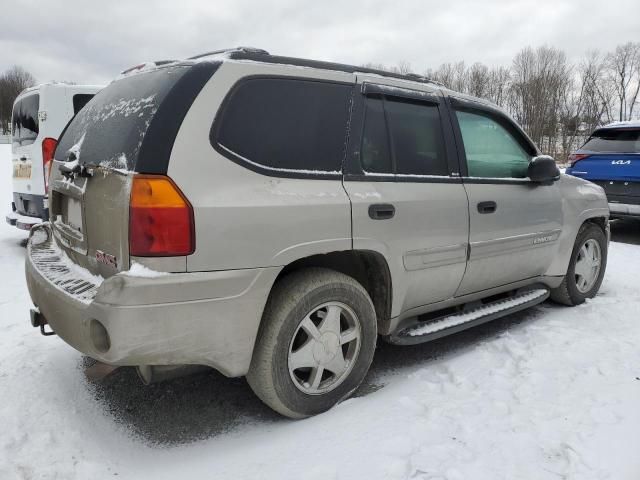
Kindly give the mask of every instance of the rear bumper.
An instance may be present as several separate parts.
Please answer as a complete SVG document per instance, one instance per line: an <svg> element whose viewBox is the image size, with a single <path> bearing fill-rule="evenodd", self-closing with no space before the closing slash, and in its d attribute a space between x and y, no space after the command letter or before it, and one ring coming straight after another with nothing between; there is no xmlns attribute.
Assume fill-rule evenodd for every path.
<svg viewBox="0 0 640 480"><path fill-rule="evenodd" d="M21 215L14 212L11 212L5 215L5 219L8 224L16 227L22 230L29 231L34 225L42 224L42 219L38 217L34 217Z"/></svg>
<svg viewBox="0 0 640 480"><path fill-rule="evenodd" d="M613 203L609 203L609 208L612 216L626 216L633 217L640 216L640 204L635 204Z"/></svg>
<svg viewBox="0 0 640 480"><path fill-rule="evenodd" d="M48 242L53 242L48 225L35 228L29 241L26 263L26 277L31 298L51 327L65 342L85 354L110 365L176 365L195 364L211 366L227 376L243 376L248 370L263 309L272 285L281 268L248 269L244 270L172 274L153 278L132 277L122 273L111 277L96 286L94 297L69 293L68 285L57 285L42 267L42 250L34 239L36 230L48 233Z"/></svg>
<svg viewBox="0 0 640 480"><path fill-rule="evenodd" d="M18 192L13 192L13 212L19 215L29 218L39 218L42 220L47 221L49 217L48 198L46 195L37 195Z"/></svg>

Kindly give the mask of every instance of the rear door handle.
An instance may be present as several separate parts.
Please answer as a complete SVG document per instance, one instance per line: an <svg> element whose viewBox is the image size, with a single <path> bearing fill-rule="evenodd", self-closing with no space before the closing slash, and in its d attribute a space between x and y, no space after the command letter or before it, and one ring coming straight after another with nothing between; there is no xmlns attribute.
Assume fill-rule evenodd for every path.
<svg viewBox="0 0 640 480"><path fill-rule="evenodd" d="M395 213L395 207L391 204L373 204L369 206L368 212L371 219L377 220L381 220L390 219L394 217Z"/></svg>
<svg viewBox="0 0 640 480"><path fill-rule="evenodd" d="M497 210L497 205L495 201L485 201L483 202L479 202L477 205L477 209L480 214L484 214L493 213Z"/></svg>

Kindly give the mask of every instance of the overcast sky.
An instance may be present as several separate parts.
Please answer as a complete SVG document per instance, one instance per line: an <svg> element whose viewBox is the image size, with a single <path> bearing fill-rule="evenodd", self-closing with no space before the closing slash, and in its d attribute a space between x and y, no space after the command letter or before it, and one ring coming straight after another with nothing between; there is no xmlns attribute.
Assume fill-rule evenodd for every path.
<svg viewBox="0 0 640 480"><path fill-rule="evenodd" d="M183 58L207 51L238 45L259 47L278 54L357 64L372 62L394 65L406 60L417 74L445 62L463 60L468 63L509 64L515 53L525 46L549 45L563 49L570 59L577 59L590 49L609 50L621 43L640 40L640 0L386 0L382 1L318 0L311 2L288 0L267 1L249 0L159 0L154 2L107 0L101 2L72 0L13 0L1 2L0 72L16 63L33 73L38 81L67 80L79 83L105 83L124 69L148 60Z"/></svg>

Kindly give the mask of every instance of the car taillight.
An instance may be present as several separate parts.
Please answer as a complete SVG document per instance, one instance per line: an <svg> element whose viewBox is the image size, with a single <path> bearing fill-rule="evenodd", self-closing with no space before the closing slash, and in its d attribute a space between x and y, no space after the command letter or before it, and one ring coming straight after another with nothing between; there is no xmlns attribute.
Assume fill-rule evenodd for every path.
<svg viewBox="0 0 640 480"><path fill-rule="evenodd" d="M195 233L193 211L191 204L171 179L161 175L139 175L134 175L130 198L129 237L129 248L131 256L176 256L189 255L195 251Z"/></svg>
<svg viewBox="0 0 640 480"><path fill-rule="evenodd" d="M49 181L50 176L51 172L51 167L54 155L55 149L57 145L57 140L53 138L47 137L42 142L42 153L43 171L45 187L45 191L48 191Z"/></svg>
<svg viewBox="0 0 640 480"><path fill-rule="evenodd" d="M570 154L568 158L569 167L573 167L578 161L588 157L590 156L587 154Z"/></svg>

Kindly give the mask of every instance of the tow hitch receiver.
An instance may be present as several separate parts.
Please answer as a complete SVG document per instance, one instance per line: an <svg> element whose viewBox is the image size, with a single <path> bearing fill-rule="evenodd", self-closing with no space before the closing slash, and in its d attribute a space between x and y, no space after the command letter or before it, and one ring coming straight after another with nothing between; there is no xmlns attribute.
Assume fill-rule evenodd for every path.
<svg viewBox="0 0 640 480"><path fill-rule="evenodd" d="M53 330L45 331L45 327L48 323L45 317L36 309L30 309L30 317L31 325L36 328L39 327L42 335L47 336L55 335L55 332Z"/></svg>

